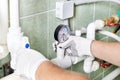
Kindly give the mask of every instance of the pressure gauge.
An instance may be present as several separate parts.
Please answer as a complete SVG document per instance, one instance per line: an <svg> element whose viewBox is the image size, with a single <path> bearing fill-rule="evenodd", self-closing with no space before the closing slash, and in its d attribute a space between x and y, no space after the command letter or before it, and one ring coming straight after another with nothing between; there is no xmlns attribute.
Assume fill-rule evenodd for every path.
<svg viewBox="0 0 120 80"><path fill-rule="evenodd" d="M55 31L54 34L54 36L55 40L61 43L64 42L69 38L70 34L70 30L68 26L66 25L61 24L59 25L58 26Z"/></svg>

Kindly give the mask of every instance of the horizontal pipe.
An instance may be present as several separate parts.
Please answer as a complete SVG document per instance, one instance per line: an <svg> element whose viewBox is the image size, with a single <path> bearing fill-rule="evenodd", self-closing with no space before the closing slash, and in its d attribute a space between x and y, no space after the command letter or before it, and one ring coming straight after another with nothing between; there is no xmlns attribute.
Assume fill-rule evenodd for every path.
<svg viewBox="0 0 120 80"><path fill-rule="evenodd" d="M108 36L115 39L116 40L120 42L120 37L119 37L115 34L112 33L108 31L100 31L98 32L104 35Z"/></svg>
<svg viewBox="0 0 120 80"><path fill-rule="evenodd" d="M75 0L75 5L79 5L89 3L98 2L105 1L110 2L108 1L114 2L120 4L120 0L77 0L76 2Z"/></svg>
<svg viewBox="0 0 120 80"><path fill-rule="evenodd" d="M116 69L106 76L101 80L112 80L118 76L119 74L120 76L120 68L118 68Z"/></svg>

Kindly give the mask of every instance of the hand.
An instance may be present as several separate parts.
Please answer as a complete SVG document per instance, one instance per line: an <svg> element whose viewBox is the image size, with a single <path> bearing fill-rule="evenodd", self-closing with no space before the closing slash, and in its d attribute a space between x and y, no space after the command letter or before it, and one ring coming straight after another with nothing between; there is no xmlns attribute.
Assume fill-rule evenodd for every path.
<svg viewBox="0 0 120 80"><path fill-rule="evenodd" d="M90 50L91 46L92 40L90 40L80 37L74 36L70 36L68 40L62 43L59 43L58 47L59 46L61 48L65 49L70 48L72 52L72 55L75 56L85 56L83 55L93 56L91 52L91 48Z"/></svg>
<svg viewBox="0 0 120 80"><path fill-rule="evenodd" d="M15 68L16 66L15 73L17 75L22 76L28 78L28 80L35 80L35 75L36 71L40 65L42 63L46 61L48 61L48 59L44 57L41 53L35 50L31 49L22 49L17 52L18 55L16 57L16 63Z"/></svg>

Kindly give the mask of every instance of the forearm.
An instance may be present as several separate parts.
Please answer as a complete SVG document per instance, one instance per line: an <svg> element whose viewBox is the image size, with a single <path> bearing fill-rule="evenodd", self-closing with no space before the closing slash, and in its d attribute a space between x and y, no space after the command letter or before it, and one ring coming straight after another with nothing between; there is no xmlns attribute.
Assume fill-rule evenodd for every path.
<svg viewBox="0 0 120 80"><path fill-rule="evenodd" d="M92 54L96 57L109 62L115 65L120 66L120 43L118 42L109 42L97 41L93 41L91 48Z"/></svg>
<svg viewBox="0 0 120 80"><path fill-rule="evenodd" d="M72 71L68 71L61 68L55 65L50 62L47 61L47 62L42 63L39 67L36 72L36 80L89 80L87 77L82 74L73 72Z"/></svg>

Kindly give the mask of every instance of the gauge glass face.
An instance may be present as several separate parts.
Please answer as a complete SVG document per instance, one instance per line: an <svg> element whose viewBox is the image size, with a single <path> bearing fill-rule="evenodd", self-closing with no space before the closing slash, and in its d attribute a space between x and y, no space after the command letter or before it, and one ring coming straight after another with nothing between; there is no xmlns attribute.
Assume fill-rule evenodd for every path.
<svg viewBox="0 0 120 80"><path fill-rule="evenodd" d="M58 35L58 41L60 42L64 42L68 39L70 35L68 30L67 27L62 27L59 32Z"/></svg>

